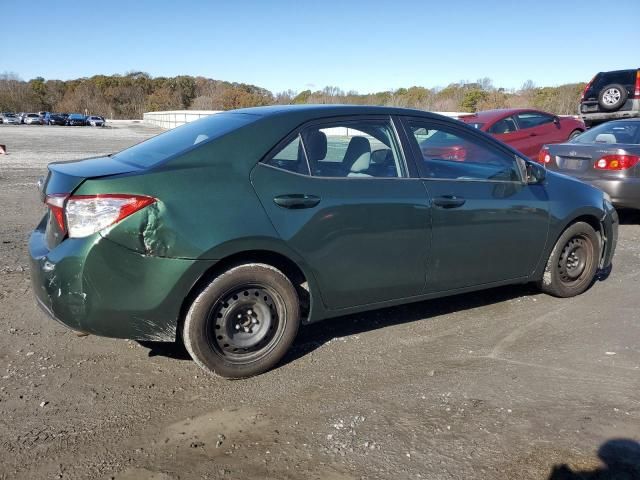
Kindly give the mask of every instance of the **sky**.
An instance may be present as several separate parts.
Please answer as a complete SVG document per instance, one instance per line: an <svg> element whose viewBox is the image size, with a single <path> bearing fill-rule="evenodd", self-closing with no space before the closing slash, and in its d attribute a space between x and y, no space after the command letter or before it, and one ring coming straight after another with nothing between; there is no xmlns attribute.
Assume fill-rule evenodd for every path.
<svg viewBox="0 0 640 480"><path fill-rule="evenodd" d="M529 79L538 87L588 81L599 71L640 67L637 49L640 38L640 10L638 0L615 0L615 19L610 18L612 2L600 0L532 0L528 1L462 0L317 1L267 0L196 0L30 1L0 0L0 16L5 32L15 32L0 42L0 73L11 72L26 80L37 76L64 80L95 75L144 71L154 76L196 75L222 80L254 84L276 92L287 90L316 90L331 86L368 93L418 85L430 88L489 77L497 87L518 88Z"/></svg>

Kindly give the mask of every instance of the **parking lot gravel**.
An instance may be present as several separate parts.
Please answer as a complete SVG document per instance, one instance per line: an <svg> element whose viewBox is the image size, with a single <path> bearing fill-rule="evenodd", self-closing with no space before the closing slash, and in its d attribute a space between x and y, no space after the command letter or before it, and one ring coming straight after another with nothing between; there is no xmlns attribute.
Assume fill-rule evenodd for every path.
<svg viewBox="0 0 640 480"><path fill-rule="evenodd" d="M78 336L43 315L33 301L27 264L27 237L44 212L34 185L50 161L74 159L116 151L160 132L141 123L121 122L111 128L18 126L0 125L0 144L6 144L9 154L0 156L0 479L330 479L516 479L640 478L640 316L640 215L623 211L619 245L611 275L577 298L559 299L540 294L531 286L502 288L339 318L302 328L294 348L279 367L259 377L231 382L205 375L179 345Z"/></svg>

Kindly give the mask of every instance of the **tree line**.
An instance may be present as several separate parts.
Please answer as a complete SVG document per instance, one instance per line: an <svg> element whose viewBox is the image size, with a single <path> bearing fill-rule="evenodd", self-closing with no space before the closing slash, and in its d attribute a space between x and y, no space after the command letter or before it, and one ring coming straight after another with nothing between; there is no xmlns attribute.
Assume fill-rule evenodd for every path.
<svg viewBox="0 0 640 480"><path fill-rule="evenodd" d="M144 112L181 109L204 110L221 110L278 104L333 103L396 106L435 111L459 111L472 112L494 108L537 108L561 115L576 113L584 83L567 84L554 87L539 87L529 80L518 89L496 88L489 78L452 83L442 88L428 88L417 86L368 94L351 91L346 92L337 87L328 86L321 90L287 91L274 93L258 86L211 79L199 76L153 77L144 72L130 72L123 75L101 75L64 81L39 77L26 81L11 73L0 74L0 111L27 112L47 111L58 112L88 112L112 119L141 119Z"/></svg>

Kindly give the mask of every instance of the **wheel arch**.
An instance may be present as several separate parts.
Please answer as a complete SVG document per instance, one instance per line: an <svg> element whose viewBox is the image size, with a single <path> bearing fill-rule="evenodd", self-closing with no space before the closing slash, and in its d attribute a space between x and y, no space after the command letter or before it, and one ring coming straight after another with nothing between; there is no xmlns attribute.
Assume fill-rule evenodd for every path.
<svg viewBox="0 0 640 480"><path fill-rule="evenodd" d="M316 290L312 274L305 268L300 265L301 262L293 260L290 255L271 249L253 249L234 252L219 260L202 274L192 286L182 303L178 320L177 329L178 335L181 335L185 317L189 308L196 297L213 279L232 268L239 265L251 263L260 263L269 265L278 269L291 281L295 288L300 302L302 323L308 323L311 318L314 307L322 309L321 305L314 305L320 297Z"/></svg>
<svg viewBox="0 0 640 480"><path fill-rule="evenodd" d="M601 221L602 215L599 215L594 212L582 212L570 218L570 219L562 223L561 227L554 230L552 236L550 236L544 252L532 278L535 280L542 278L548 258L557 242L564 232L575 223L582 222L586 223L592 227L598 236L600 242L599 249L600 261L604 250L604 227Z"/></svg>

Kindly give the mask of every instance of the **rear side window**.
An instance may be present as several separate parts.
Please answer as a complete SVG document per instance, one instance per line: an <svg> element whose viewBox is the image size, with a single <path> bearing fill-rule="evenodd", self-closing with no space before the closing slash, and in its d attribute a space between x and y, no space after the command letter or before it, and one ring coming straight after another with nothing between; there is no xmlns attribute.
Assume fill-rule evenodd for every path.
<svg viewBox="0 0 640 480"><path fill-rule="evenodd" d="M308 167L303 148L302 147L300 135L298 135L276 151L271 157L264 162L265 164L295 173L305 174L309 174Z"/></svg>
<svg viewBox="0 0 640 480"><path fill-rule="evenodd" d="M436 180L455 180L466 181L473 180L496 181L521 181L515 157L493 148L480 140L467 134L443 125L416 120L408 122L410 136L410 140L415 141L414 148L422 157L418 164L421 177Z"/></svg>
<svg viewBox="0 0 640 480"><path fill-rule="evenodd" d="M142 167L150 167L172 156L191 149L194 145L220 137L234 130L254 122L261 117L255 115L245 114L219 113L184 125L168 131L120 152L113 156L121 161Z"/></svg>
<svg viewBox="0 0 640 480"><path fill-rule="evenodd" d="M527 112L525 113L521 113L516 115L519 127L522 129L531 128L546 124L553 123L554 117L550 115L545 114L536 112Z"/></svg>
<svg viewBox="0 0 640 480"><path fill-rule="evenodd" d="M305 154L311 171L311 175L320 177L379 178L396 178L404 176L404 168L395 139L395 135L389 120L373 120L344 121L307 127L301 133L301 137Z"/></svg>

